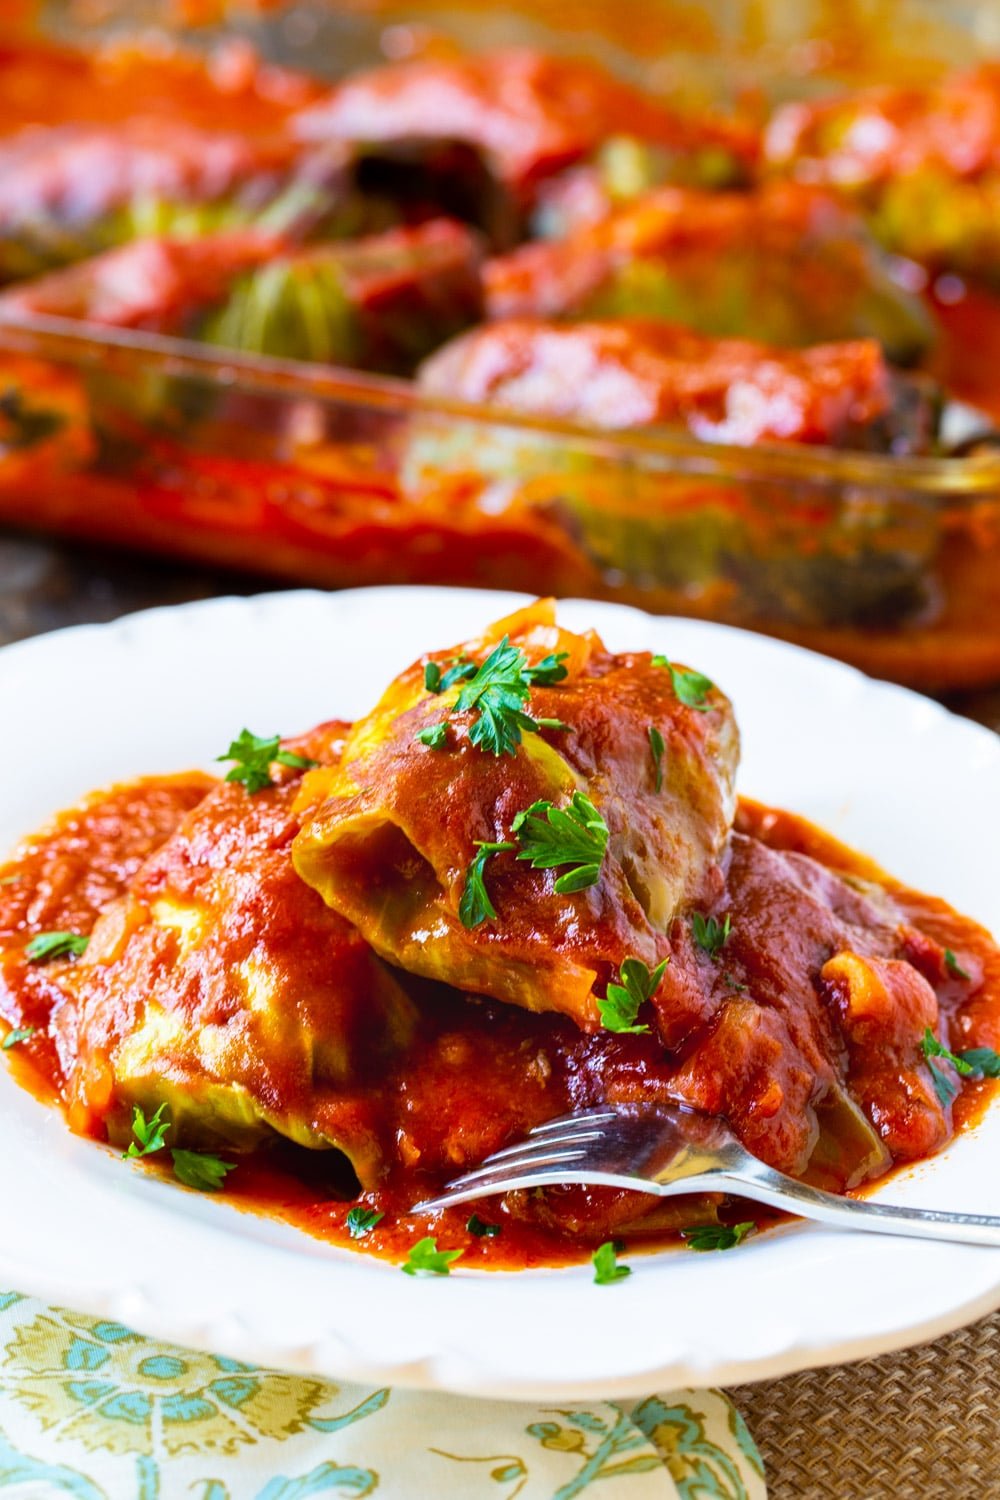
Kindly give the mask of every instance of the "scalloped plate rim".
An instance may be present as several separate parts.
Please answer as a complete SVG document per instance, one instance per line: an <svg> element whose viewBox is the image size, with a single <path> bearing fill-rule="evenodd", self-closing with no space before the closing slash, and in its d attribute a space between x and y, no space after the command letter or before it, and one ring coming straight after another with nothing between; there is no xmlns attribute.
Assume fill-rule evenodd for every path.
<svg viewBox="0 0 1000 1500"><path fill-rule="evenodd" d="M20 1291L128 1323L144 1333L271 1366L344 1378L521 1399L632 1395L658 1387L765 1379L818 1364L862 1358L937 1336L1000 1306L1000 1255L990 1269L987 1251L869 1238L795 1226L742 1246L738 1256L636 1255L633 1278L613 1289L593 1289L586 1270L459 1275L439 1283L415 1282L364 1256L320 1246L295 1232L126 1170L106 1152L68 1136L59 1117L16 1087L5 1070L0 1078L0 1117L20 1149L0 1157L0 1184L10 1216L0 1232L0 1275ZM97 676L129 670L135 687L97 720L79 767L39 759L27 774L13 750L0 751L0 772L17 769L18 808L0 791L0 850L60 805L118 775L210 761L219 736L212 717L305 698L338 713L336 663L321 689L255 667L299 646L299 630L325 622L349 653L375 632L371 690L413 655L409 642L437 646L431 620L454 620L454 640L514 606L524 595L389 586L328 595L309 590L216 599L143 611L105 625L82 625L14 644L0 651L0 694L22 694L21 717L38 730L60 719L49 685L63 673L65 699L84 713L95 694L69 670L85 664ZM1000 799L1000 739L904 688L870 681L853 668L747 631L590 601L562 601L558 608L578 625L588 616L618 645L683 643L695 665L709 665L746 720L752 796L778 767L796 784L797 760L768 738L772 722L855 753L836 725L821 734L801 719L809 700L848 717L863 710L878 733L871 762L882 775L887 735L905 737L912 768L942 768L943 757L962 756L966 777ZM1000 1141L1000 1112L994 1110L952 1149L895 1179L884 1196L958 1206L965 1187L983 1188L982 1162ZM806 780L788 803L872 853L852 829L859 812L828 799L846 789ZM803 1278L834 1262L867 1310L867 1327L834 1299L839 1318L811 1309ZM172 698L160 693L163 724L155 720L154 667L192 698L195 722L167 723ZM961 880L946 858L944 869L973 900L974 913L1000 931L995 882ZM203 702L190 678L192 640L205 660L225 658L228 675ZM880 821L893 800L865 787L889 855L899 830ZM544 1347L508 1329L517 1317L550 1328ZM380 620L408 620L402 649L382 638ZM122 1254L124 1235L149 1246L139 1267ZM187 1259L197 1254L205 1285L192 1288ZM757 671L750 681L726 682L729 665ZM1000 1213L1000 1188L975 1207ZM170 734L191 753L169 762ZM71 1208L82 1225L60 1245ZM363 707L364 674L354 682L355 712ZM341 653L342 674L361 669ZM84 768L100 764L109 774L88 777ZM947 808L945 786L930 791ZM957 866L960 847L945 851Z"/></svg>

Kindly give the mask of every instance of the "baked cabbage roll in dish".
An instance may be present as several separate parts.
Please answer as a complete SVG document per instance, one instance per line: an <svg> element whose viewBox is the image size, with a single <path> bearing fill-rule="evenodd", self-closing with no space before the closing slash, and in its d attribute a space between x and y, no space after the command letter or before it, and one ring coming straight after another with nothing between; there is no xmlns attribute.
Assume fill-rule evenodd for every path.
<svg viewBox="0 0 1000 1500"><path fill-rule="evenodd" d="M433 347L474 322L480 312L479 241L470 230L452 221L438 220L349 241L300 249L275 235L249 229L188 239L170 236L141 239L92 259L8 289L0 298L0 314L19 316L41 314L191 337L251 353L348 365L392 373L409 372Z"/></svg>
<svg viewBox="0 0 1000 1500"><path fill-rule="evenodd" d="M111 125L85 124L27 128L0 141L0 281L33 276L147 235L170 234L188 237L253 226L299 239L307 236L336 237L381 227L394 221L384 201L365 201L356 188L349 153L332 149L307 153L286 137L255 138L236 133L200 128L180 120L170 125L140 117Z"/></svg>
<svg viewBox="0 0 1000 1500"><path fill-rule="evenodd" d="M496 623L482 637L413 664L393 682L371 713L354 726L337 767L306 773L301 794L303 811L312 806L292 849L296 869L384 958L408 971L537 1011L561 1010L587 1031L599 1027L598 996L621 963L632 955L653 969L665 954L665 933L678 913L710 890L731 820L738 739L729 701L702 678L645 654L613 655L594 633L576 636L557 627L552 603L542 603Z"/></svg>
<svg viewBox="0 0 1000 1500"><path fill-rule="evenodd" d="M949 270L1000 282L1000 64L987 61L971 71L958 73L931 85L884 86L816 102L791 102L775 112L765 133L766 166L804 183L824 185L863 207L875 236L888 248L937 270Z"/></svg>
<svg viewBox="0 0 1000 1500"><path fill-rule="evenodd" d="M663 169L691 175L711 171L742 180L759 151L756 132L742 123L721 118L691 117L616 77L593 60L551 55L524 48L496 50L482 55L392 63L349 78L296 115L294 130L301 140L350 142L368 156L399 157L416 167L445 142L463 146L477 154L509 197L506 219L494 220L494 238L512 239L536 199L541 184L565 168L598 152L608 138L624 135L639 143L653 143L662 155ZM459 156L456 171L469 171Z"/></svg>
<svg viewBox="0 0 1000 1500"><path fill-rule="evenodd" d="M666 462L609 463L552 434L501 422L441 420L428 411L414 419L403 465L404 482L415 496L433 496L442 475L480 481L482 504L493 513L524 505L559 520L610 582L622 574L651 588L679 591L678 607L724 618L733 592L775 626L884 625L918 617L934 603L927 565L941 539L930 509L913 506L903 519L890 492L883 507L869 488L862 499L839 481L822 497L816 485L798 486L794 476L743 484L730 463L717 473L706 463ZM418 376L426 394L594 428L689 433L707 442L731 445L792 444L907 454L933 452L940 408L936 388L928 379L892 371L875 341L860 340L788 350L741 339L712 339L679 325L638 318L571 323L521 317L470 330L428 358Z"/></svg>
<svg viewBox="0 0 1000 1500"><path fill-rule="evenodd" d="M588 158L543 181L538 188L530 225L533 239L556 240L601 220L654 189L671 185L717 192L752 186L757 176L758 134L750 125L741 139L737 123L731 123L729 140L708 134L703 142L681 149L645 141L624 133L607 138Z"/></svg>
<svg viewBox="0 0 1000 1500"><path fill-rule="evenodd" d="M932 346L934 325L921 300L892 277L890 265L868 234L859 216L829 193L793 184L775 183L747 193L711 193L669 186L642 196L597 223L584 226L558 241L526 245L487 263L485 271L487 312L493 318L530 316L592 319L627 316L658 317L715 336L738 336L789 347L874 337L895 364L913 364Z"/></svg>

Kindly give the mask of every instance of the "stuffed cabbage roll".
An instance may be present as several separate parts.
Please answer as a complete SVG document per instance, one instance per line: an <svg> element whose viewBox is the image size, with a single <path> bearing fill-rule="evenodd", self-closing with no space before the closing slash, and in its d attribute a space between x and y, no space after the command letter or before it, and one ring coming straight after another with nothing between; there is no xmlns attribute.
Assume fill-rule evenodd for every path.
<svg viewBox="0 0 1000 1500"><path fill-rule="evenodd" d="M709 193L670 186L648 194L595 225L587 225L558 242L529 245L489 262L485 271L487 311L492 318L527 316L593 318L635 316L663 318L714 336L740 336L787 347L864 337L876 338L894 363L911 364L928 350L934 331L921 300L898 284L856 215L827 193L778 182L751 193Z"/></svg>
<svg viewBox="0 0 1000 1500"><path fill-rule="evenodd" d="M232 132L203 129L179 119L166 129L163 122L140 117L110 125L86 124L28 128L0 142L0 281L35 275L148 234L193 236L254 226L303 238L307 233L335 237L392 222L383 204L362 202L353 181L351 161L345 152L313 153L311 159L293 142L280 136L256 139Z"/></svg>
<svg viewBox="0 0 1000 1500"><path fill-rule="evenodd" d="M361 1183L372 1183L381 1166L378 1136L364 1098L366 1088L411 1034L415 1010L399 985L353 929L298 879L291 862L291 844L300 823L294 812L298 775L277 770L282 782L252 792L234 783L213 789L137 872L123 896L103 908L84 953L65 980L72 1000L57 1013L55 1029L67 1066L66 1094L75 1129L127 1141L135 1106L149 1116L165 1104L171 1124L171 1146L244 1149L276 1135L313 1149L336 1148L348 1156ZM337 748L344 726L329 726L295 749L326 755Z"/></svg>
<svg viewBox="0 0 1000 1500"><path fill-rule="evenodd" d="M766 131L766 160L773 169L807 183L820 183L858 202L866 212L874 233L888 248L937 269L947 269L1000 281L1000 65L988 61L970 72L954 75L930 86L887 86L815 103L795 102L777 110Z"/></svg>
<svg viewBox="0 0 1000 1500"><path fill-rule="evenodd" d="M280 237L251 230L188 239L171 237L144 239L7 291L0 299L0 312L16 315L44 314L193 337L248 352L405 373L443 339L471 324L480 313L479 246L476 237L461 225L444 220L342 243L299 250Z"/></svg>
<svg viewBox="0 0 1000 1500"><path fill-rule="evenodd" d="M913 507L902 526L891 496L885 501L886 527L870 490L862 501L834 484L823 497L815 485L797 486L794 476L743 483L729 465L721 474L676 464L612 465L578 444L504 424L441 422L428 413L415 420L404 466L405 481L414 494L433 496L438 475L478 477L491 512L524 505L558 518L610 580L622 576L678 592L677 609L724 613L735 583L741 601L753 599L757 618L800 626L897 624L931 605L926 564L940 539L931 512ZM423 365L418 382L429 394L612 429L685 429L702 439L725 444L792 443L899 453L933 452L939 407L930 382L890 371L876 342L862 340L789 351L737 339L710 339L682 327L638 318L562 324L527 318L505 320L473 330L437 352Z"/></svg>
<svg viewBox="0 0 1000 1500"><path fill-rule="evenodd" d="M684 428L704 440L746 445L764 442L812 443L841 448L924 450L933 437L934 403L919 399L920 389L891 373L875 341L845 341L789 351L746 339L706 337L683 326L640 317L565 324L528 317L507 319L469 331L434 354L422 365L418 383L427 393L611 429L657 426Z"/></svg>
<svg viewBox="0 0 1000 1500"><path fill-rule="evenodd" d="M417 661L393 682L373 711L353 727L338 767L306 774L299 810L313 807L293 845L297 872L385 958L409 971L534 1010L561 1010L589 1031L599 1026L597 998L622 963L632 956L653 970L666 954L665 934L677 913L711 887L731 819L738 740L730 704L704 677L645 654L612 655L594 634L578 636L556 627L551 602L519 612L458 648Z"/></svg>
<svg viewBox="0 0 1000 1500"><path fill-rule="evenodd" d="M721 157L734 163L730 174L742 177L757 148L756 136L740 124L722 119L693 119L621 80L591 60L550 55L522 47L455 59L423 59L391 64L352 77L298 115L294 128L303 140L349 142L370 158L401 159L414 170L441 153L441 143L457 144L480 158L509 199L505 213L494 210L492 224L478 220L494 239L510 240L517 235L518 222L536 199L540 185L556 173L599 150L607 138L625 134L638 143L652 143L678 174L698 174L698 162ZM456 174L470 179L469 158L458 156L454 163Z"/></svg>
<svg viewBox="0 0 1000 1500"><path fill-rule="evenodd" d="M757 133L754 128L705 120L705 138L680 148L648 142L627 134L611 136L587 159L540 183L530 224L533 238L558 239L599 221L653 189L669 185L713 191L750 187L756 174Z"/></svg>

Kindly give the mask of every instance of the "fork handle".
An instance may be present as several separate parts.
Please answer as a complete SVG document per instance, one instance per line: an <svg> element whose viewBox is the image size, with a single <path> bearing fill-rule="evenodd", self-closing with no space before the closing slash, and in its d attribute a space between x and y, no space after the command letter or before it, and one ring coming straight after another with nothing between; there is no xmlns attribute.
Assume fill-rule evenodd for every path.
<svg viewBox="0 0 1000 1500"><path fill-rule="evenodd" d="M735 1171L712 1173L713 1185L725 1183L732 1190L778 1208L792 1211L804 1218L843 1228L1000 1248L1000 1217L894 1206L871 1200L840 1197L800 1182L761 1163L754 1162Z"/></svg>

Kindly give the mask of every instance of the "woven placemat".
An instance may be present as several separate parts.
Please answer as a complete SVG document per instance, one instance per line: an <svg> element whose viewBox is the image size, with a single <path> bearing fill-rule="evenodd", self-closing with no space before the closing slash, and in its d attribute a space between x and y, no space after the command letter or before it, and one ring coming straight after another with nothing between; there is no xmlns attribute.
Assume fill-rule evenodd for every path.
<svg viewBox="0 0 1000 1500"><path fill-rule="evenodd" d="M796 1374L777 1380L730 1388L728 1392L745 1418L763 1457L771 1500L983 1500L1000 1496L1000 1311L985 1320L930 1343L903 1352L853 1364Z"/></svg>

